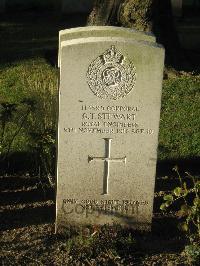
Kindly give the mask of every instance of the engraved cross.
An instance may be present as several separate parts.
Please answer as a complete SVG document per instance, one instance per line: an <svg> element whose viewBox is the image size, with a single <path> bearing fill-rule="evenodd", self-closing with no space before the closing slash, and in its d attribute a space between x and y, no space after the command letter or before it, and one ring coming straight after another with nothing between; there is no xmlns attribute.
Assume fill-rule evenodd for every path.
<svg viewBox="0 0 200 266"><path fill-rule="evenodd" d="M104 171L103 188L103 194L108 194L108 183L110 172L110 163L112 162L121 163L125 163L126 165L126 156L125 156L121 158L112 158L111 155L111 143L112 139L110 138L104 138L105 142L105 157L98 157L88 156L88 160L89 164L91 161L103 161L104 163Z"/></svg>

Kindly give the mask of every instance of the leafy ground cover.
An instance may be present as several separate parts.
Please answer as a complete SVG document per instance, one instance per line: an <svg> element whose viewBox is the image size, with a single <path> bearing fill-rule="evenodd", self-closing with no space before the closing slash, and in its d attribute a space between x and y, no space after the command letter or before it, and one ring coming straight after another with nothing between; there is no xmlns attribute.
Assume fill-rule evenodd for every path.
<svg viewBox="0 0 200 266"><path fill-rule="evenodd" d="M195 176L199 177L200 135L199 124L200 110L199 106L200 94L200 77L198 72L179 72L168 70L163 83L163 89L159 145L159 160L157 168L153 226L152 232L142 234L115 226L111 228L107 226L101 227L96 226L73 230L61 235L54 235L55 205L55 194L49 179L44 178L49 174L54 176L56 119L57 107L57 76L56 61L58 34L58 30L65 28L84 24L85 17L68 17L62 20L54 14L29 13L23 13L19 16L12 15L1 18L0 27L1 38L0 79L0 168L1 175L0 180L1 189L0 193L2 218L1 219L1 259L3 265L188 265L192 263L184 250L187 240L184 235L177 230L177 222L176 209L164 214L159 209L164 194L177 187L178 181L177 176L171 170L178 163L182 176L186 171ZM196 251L189 250L194 255Z"/></svg>
<svg viewBox="0 0 200 266"><path fill-rule="evenodd" d="M155 199L152 232L136 232L127 228L122 228L118 225L110 226L106 225L101 227L97 225L80 228L71 228L59 234L55 234L55 194L53 189L38 176L32 177L28 175L24 176L0 176L0 182L1 218L0 225L1 229L0 252L0 257L3 265L112 265L176 265L194 265L200 255L198 249L193 251L190 246L190 257L184 248L187 243L187 239L184 234L178 231L177 225L179 224L175 211L168 212L163 214L159 208L162 201L162 195L177 186L178 179L175 173L171 172L167 172L169 177L157 176L156 183Z"/></svg>
<svg viewBox="0 0 200 266"><path fill-rule="evenodd" d="M161 120L160 126L159 145L159 159L167 159L194 158L200 155L200 130L199 124L200 110L199 106L200 98L200 75L182 75L182 76L170 79L164 80L163 89L162 99Z"/></svg>

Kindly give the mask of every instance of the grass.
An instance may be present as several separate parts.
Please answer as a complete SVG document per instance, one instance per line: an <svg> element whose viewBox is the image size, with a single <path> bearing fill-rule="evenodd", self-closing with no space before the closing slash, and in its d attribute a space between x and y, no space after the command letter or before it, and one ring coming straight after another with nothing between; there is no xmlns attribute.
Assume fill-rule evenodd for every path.
<svg viewBox="0 0 200 266"><path fill-rule="evenodd" d="M194 76L184 76L171 79L165 80L163 86L162 106L161 113L160 130L159 141L159 159L179 159L199 157L200 153L200 110L199 106L200 98L200 76Z"/></svg>
<svg viewBox="0 0 200 266"><path fill-rule="evenodd" d="M1 106L0 145L1 159L7 160L10 165L4 164L0 171L6 172L12 168L11 161L14 161L18 168L13 167L13 171L19 168L22 172L33 171L35 175L42 171L44 175L54 173L55 157L55 141L57 106L57 81L58 73L56 67L56 56L58 29L75 26L75 21L65 23L55 18L55 16L44 17L30 13L24 15L20 18L13 16L5 17L0 24L1 38L1 52L2 56L0 62L0 102ZM165 221L161 220L157 230L157 235L146 234L138 235L127 229L123 230L119 226L110 227L106 226L85 228L78 232L65 232L66 236L53 235L54 225L35 225L41 223L42 217L46 221L48 216L44 213L48 210L54 219L52 208L49 210L47 205L42 209L35 207L31 209L26 204L14 206L7 204L5 208L16 208L15 212L3 211L6 218L4 225L11 225L10 230L5 230L2 238L3 260L6 265L42 265L48 263L54 265L67 264L72 265L132 265L168 265L184 265L185 256L180 256L180 248L177 244L179 238ZM200 110L199 106L200 94L200 75L184 74L164 80L163 88L158 158L163 161L169 160L194 159L200 157L200 135L199 124ZM29 219L32 226L24 226ZM161 236L165 235L166 241L161 240ZM81 17L79 23L84 23ZM22 193L17 190L12 193ZM31 200L38 200L33 196ZM16 209L23 206L22 210ZM20 241L12 241L16 238ZM29 163L37 160L34 164ZM18 156L12 157L15 153ZM7 191L10 196L13 194ZM168 242L174 239L171 244ZM162 226L166 226L164 231Z"/></svg>
<svg viewBox="0 0 200 266"><path fill-rule="evenodd" d="M11 119L7 121L4 136L4 141L1 140L1 151L3 154L6 150L6 144L12 136L12 132L16 130L19 124L20 119L23 119L24 105L24 100L31 99L34 101L34 107L30 112L24 124L12 143L11 152L31 152L36 145L36 140L45 146L41 149L48 149L48 146L55 142L57 103L57 85L58 73L56 68L58 39L58 31L63 28L84 24L84 18L80 16L78 22L71 18L67 18L63 22L57 14L51 13L44 17L40 14L30 13L22 13L22 17L17 17L13 15L4 17L0 23L1 37L1 51L3 55L0 61L0 103L16 104L16 110L13 114ZM198 158L200 154L200 135L199 124L200 110L199 106L200 94L200 75L181 75L164 80L163 87L161 116L159 140L158 157L159 160L176 160L192 158Z"/></svg>
<svg viewBox="0 0 200 266"><path fill-rule="evenodd" d="M45 14L39 12L35 13L31 11L23 13L20 13L21 17L13 14L6 14L0 23L1 40L0 47L3 55L0 59L0 102L1 106L0 143L0 149L1 157L0 161L2 172L13 171L17 171L16 167L25 172L28 170L37 174L42 171L43 174L54 173L55 161L56 118L57 116L58 72L56 68L58 44L58 34L59 30L69 27L78 26L85 23L85 16L79 16L78 19L68 16L64 21L60 15L53 12ZM33 154L32 159L27 162L26 166L23 170L17 163L19 157L28 157L24 154Z"/></svg>
<svg viewBox="0 0 200 266"><path fill-rule="evenodd" d="M0 66L0 98L1 103L17 104L17 109L11 120L6 125L6 129L4 145L2 148L3 153L6 149L6 144L12 136L11 132L17 130L19 124L18 123L23 117L21 113L23 108L22 103L24 99L31 99L35 101L35 108L30 113L23 127L20 132L16 137L12 145L12 152L29 152L33 150L35 138L40 138L41 142L45 142L47 137L54 138L53 144L55 142L57 103L57 85L58 73L56 68L52 66L42 57L38 58L26 59L9 64ZM179 77L165 80L163 86L163 90L161 116L159 140L158 159L163 160L177 160L189 158L198 158L200 155L200 135L199 124L200 110L199 106L200 98L200 76L184 75ZM53 133L48 136L49 132Z"/></svg>
<svg viewBox="0 0 200 266"><path fill-rule="evenodd" d="M4 135L1 139L2 149L2 153L6 153L10 142L15 132L19 131L14 140L10 152L30 152L37 143L34 143L39 136L41 137L48 132L52 132L52 136L55 138L57 112L57 70L49 65L41 58L38 59L24 60L11 65L2 67L0 70L0 86L1 104L6 103L11 105L15 105L15 109L12 113L10 119L6 118L5 131ZM19 126L22 123L25 118L25 120L20 130ZM28 112L27 117L23 116ZM32 108L27 109L27 105ZM1 131L2 133L2 126Z"/></svg>

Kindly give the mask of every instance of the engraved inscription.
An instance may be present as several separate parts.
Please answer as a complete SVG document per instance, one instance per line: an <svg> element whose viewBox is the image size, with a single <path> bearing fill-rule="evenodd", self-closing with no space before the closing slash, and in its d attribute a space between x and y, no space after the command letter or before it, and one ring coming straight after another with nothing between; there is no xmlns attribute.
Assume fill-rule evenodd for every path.
<svg viewBox="0 0 200 266"><path fill-rule="evenodd" d="M138 120L144 108L137 106L103 105L80 105L80 115L77 120L78 120L78 124L75 128L71 125L66 125L64 128L65 133L91 134L131 134L152 136L154 133L154 129L147 127Z"/></svg>
<svg viewBox="0 0 200 266"><path fill-rule="evenodd" d="M93 93L98 97L102 99L107 99L116 100L124 97L131 92L135 85L136 81L136 69L132 62L127 59L122 53L115 48L115 46L111 46L111 48L107 50L90 64L87 73L87 81L90 88Z"/></svg>
<svg viewBox="0 0 200 266"><path fill-rule="evenodd" d="M122 162L126 164L126 156L122 158L112 158L111 155L111 143L112 139L110 138L104 138L105 142L105 150L106 152L105 157L98 157L88 156L88 162L95 161L104 161L104 171L103 188L103 195L108 194L108 183L110 172L110 163L113 162Z"/></svg>
<svg viewBox="0 0 200 266"><path fill-rule="evenodd" d="M136 217L138 216L140 211L142 211L143 207L149 205L149 202L145 200L130 200L126 199L122 200L116 199L111 199L107 200L103 199L99 200L95 199L84 199L80 200L76 199L63 199L62 209L65 214L66 215L70 214L75 213L79 215L85 215L86 219L90 215L95 215L98 217L102 215L123 215L132 217Z"/></svg>

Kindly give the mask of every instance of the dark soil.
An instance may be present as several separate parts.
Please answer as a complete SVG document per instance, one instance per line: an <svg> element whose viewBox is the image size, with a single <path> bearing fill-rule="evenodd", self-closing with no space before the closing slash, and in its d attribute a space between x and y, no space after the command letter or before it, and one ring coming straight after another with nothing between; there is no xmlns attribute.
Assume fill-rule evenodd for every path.
<svg viewBox="0 0 200 266"><path fill-rule="evenodd" d="M163 163L158 164L157 170L156 189L154 203L154 215L151 233L132 232L128 229L130 234L135 238L137 243L136 249L128 251L119 257L102 252L95 256L92 255L88 258L81 256L85 251L81 246L74 250L73 247L69 247L67 244L74 237L73 234L57 235L54 233L55 221L55 195L54 191L48 184L47 180L42 180L38 177L22 176L4 176L0 177L0 181L1 189L0 193L1 205L1 224L0 256L2 265L189 265L183 253L185 242L184 236L178 231L177 226L178 221L174 211L165 215L159 211L159 207L162 201L162 196L164 192L169 190L176 186L178 182L177 178L171 170L171 165ZM169 176L164 178L163 170Z"/></svg>

